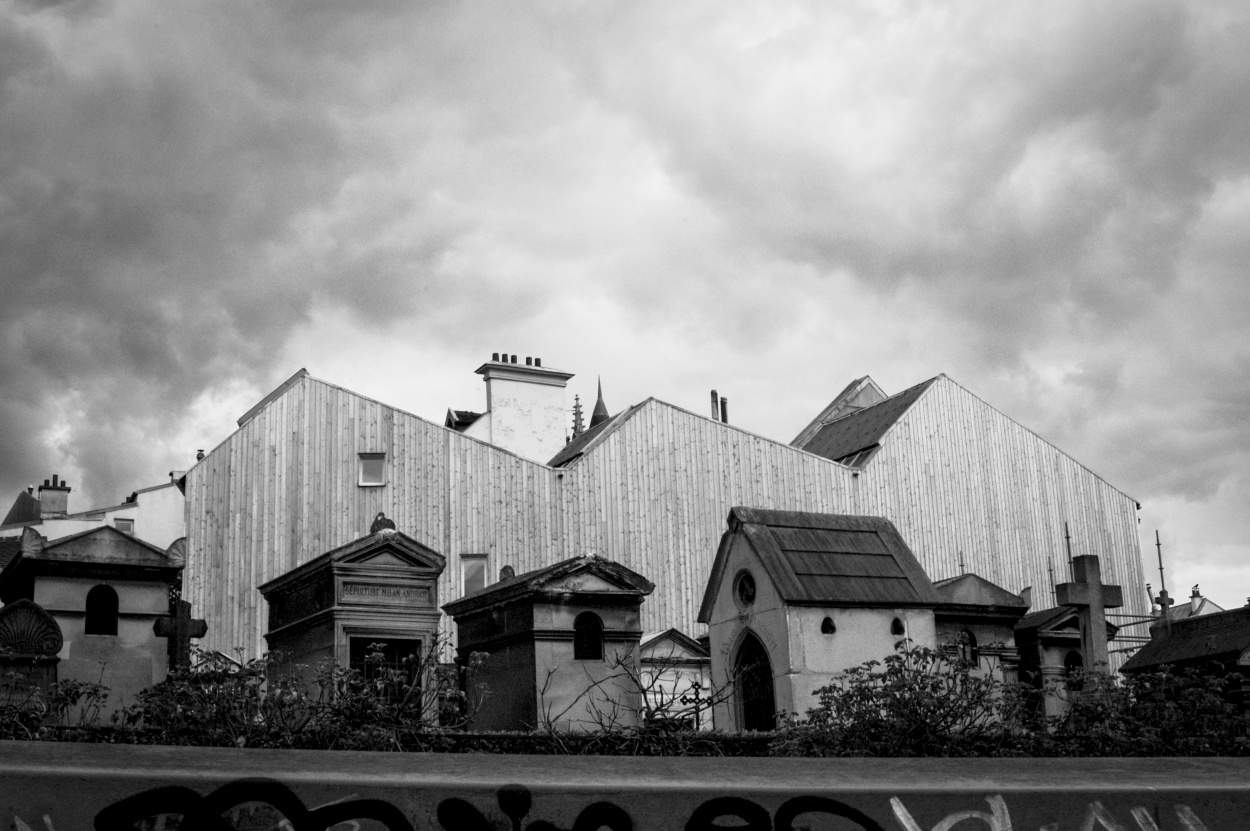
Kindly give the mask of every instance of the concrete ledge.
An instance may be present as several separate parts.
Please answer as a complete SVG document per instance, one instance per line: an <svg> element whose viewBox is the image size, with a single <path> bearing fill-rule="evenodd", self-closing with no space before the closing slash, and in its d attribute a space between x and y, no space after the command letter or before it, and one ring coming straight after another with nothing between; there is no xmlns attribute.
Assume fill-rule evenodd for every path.
<svg viewBox="0 0 1250 831"><path fill-rule="evenodd" d="M0 742L0 829L7 831L140 828L149 831L178 828L366 831L370 829L444 829L448 831L519 831L660 829L782 831L801 828L882 831L1233 831L1250 828L1250 759L1081 759L867 760L572 757L249 750Z"/></svg>

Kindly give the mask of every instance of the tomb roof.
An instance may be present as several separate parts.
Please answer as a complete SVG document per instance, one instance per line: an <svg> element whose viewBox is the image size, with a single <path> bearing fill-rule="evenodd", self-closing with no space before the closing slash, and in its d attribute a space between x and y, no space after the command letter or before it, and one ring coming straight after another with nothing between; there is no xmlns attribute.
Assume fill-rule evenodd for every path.
<svg viewBox="0 0 1250 831"><path fill-rule="evenodd" d="M733 507L728 517L729 529L722 538L699 614L700 622L710 622L713 605L726 568L731 542L738 536L744 537L771 579L782 600L791 605L878 607L914 606L932 608L942 601L911 551L891 521L881 517L809 513Z"/></svg>

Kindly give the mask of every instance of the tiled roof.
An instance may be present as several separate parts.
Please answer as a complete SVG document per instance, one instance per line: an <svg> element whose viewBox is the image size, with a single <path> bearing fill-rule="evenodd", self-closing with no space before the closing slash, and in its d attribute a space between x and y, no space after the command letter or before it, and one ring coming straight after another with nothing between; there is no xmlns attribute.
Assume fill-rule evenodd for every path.
<svg viewBox="0 0 1250 831"><path fill-rule="evenodd" d="M1123 665L1122 672L1153 670L1165 664L1191 665L1212 661L1234 660L1250 647L1250 607L1243 607L1232 610L1172 621L1171 634L1161 633L1145 645Z"/></svg>
<svg viewBox="0 0 1250 831"><path fill-rule="evenodd" d="M570 463L584 452L595 439L608 433L624 421L642 405L638 404L586 430L580 435L575 437L547 463L549 467L560 467Z"/></svg>
<svg viewBox="0 0 1250 831"><path fill-rule="evenodd" d="M0 572L2 572L9 562L21 552L21 542L20 537L11 537L9 538L0 538Z"/></svg>
<svg viewBox="0 0 1250 831"><path fill-rule="evenodd" d="M729 530L722 540L705 593L699 621L709 622L717 590L722 581L732 539L738 534L745 536L784 602L797 605L861 606L906 606L933 607L942 602L920 565L890 520L878 517L808 513L737 507L730 509Z"/></svg>
<svg viewBox="0 0 1250 831"><path fill-rule="evenodd" d="M473 411L456 410L452 409L448 411L444 426L457 431L463 431L481 418L483 414Z"/></svg>
<svg viewBox="0 0 1250 831"><path fill-rule="evenodd" d="M933 378L875 404L850 413L826 424L803 446L804 450L836 461L877 445L888 430L938 378Z"/></svg>

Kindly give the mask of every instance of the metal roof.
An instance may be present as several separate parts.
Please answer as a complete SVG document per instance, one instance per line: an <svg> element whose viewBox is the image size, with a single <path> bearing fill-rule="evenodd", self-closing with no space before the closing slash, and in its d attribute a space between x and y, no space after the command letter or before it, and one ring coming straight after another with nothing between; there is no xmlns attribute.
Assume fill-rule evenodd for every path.
<svg viewBox="0 0 1250 831"><path fill-rule="evenodd" d="M801 449L835 461L877 445L892 426L938 378L935 377L877 403L838 418L824 425Z"/></svg>
<svg viewBox="0 0 1250 831"><path fill-rule="evenodd" d="M783 601L795 605L903 607L907 606L934 607L941 602L929 579L893 524L885 518L769 510L734 506L728 517L729 529L723 537L704 596L699 621L707 623L711 618L712 606L724 573L731 543L738 536L744 537L759 559Z"/></svg>

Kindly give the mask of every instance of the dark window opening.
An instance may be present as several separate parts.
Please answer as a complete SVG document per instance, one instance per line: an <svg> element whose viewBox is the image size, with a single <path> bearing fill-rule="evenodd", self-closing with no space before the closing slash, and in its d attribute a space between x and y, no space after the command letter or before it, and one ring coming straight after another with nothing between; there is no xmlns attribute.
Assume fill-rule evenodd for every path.
<svg viewBox="0 0 1250 831"><path fill-rule="evenodd" d="M603 656L603 625L599 616L592 612L583 612L577 616L574 622L574 660L601 660Z"/></svg>
<svg viewBox="0 0 1250 831"><path fill-rule="evenodd" d="M85 610L86 614L84 632L89 635L107 635L116 636L118 629L119 603L117 592L111 587L103 584L94 587L87 593Z"/></svg>
<svg viewBox="0 0 1250 831"><path fill-rule="evenodd" d="M974 668L979 666L979 650L977 640L975 635L972 631L965 629L960 632L958 645L959 649L959 656L962 661Z"/></svg>
<svg viewBox="0 0 1250 831"><path fill-rule="evenodd" d="M891 627L891 633L895 636L904 636L906 633L905 627L903 623L899 618L895 617L892 622Z"/></svg>
<svg viewBox="0 0 1250 831"><path fill-rule="evenodd" d="M822 622L821 629L822 634L830 635L836 633L836 626L830 617L825 617Z"/></svg>
<svg viewBox="0 0 1250 831"><path fill-rule="evenodd" d="M349 638L349 668L359 672L366 681L382 680L389 682L383 692L388 699L397 700L404 696L403 685L420 685L419 673L423 656L421 639L366 637Z"/></svg>

